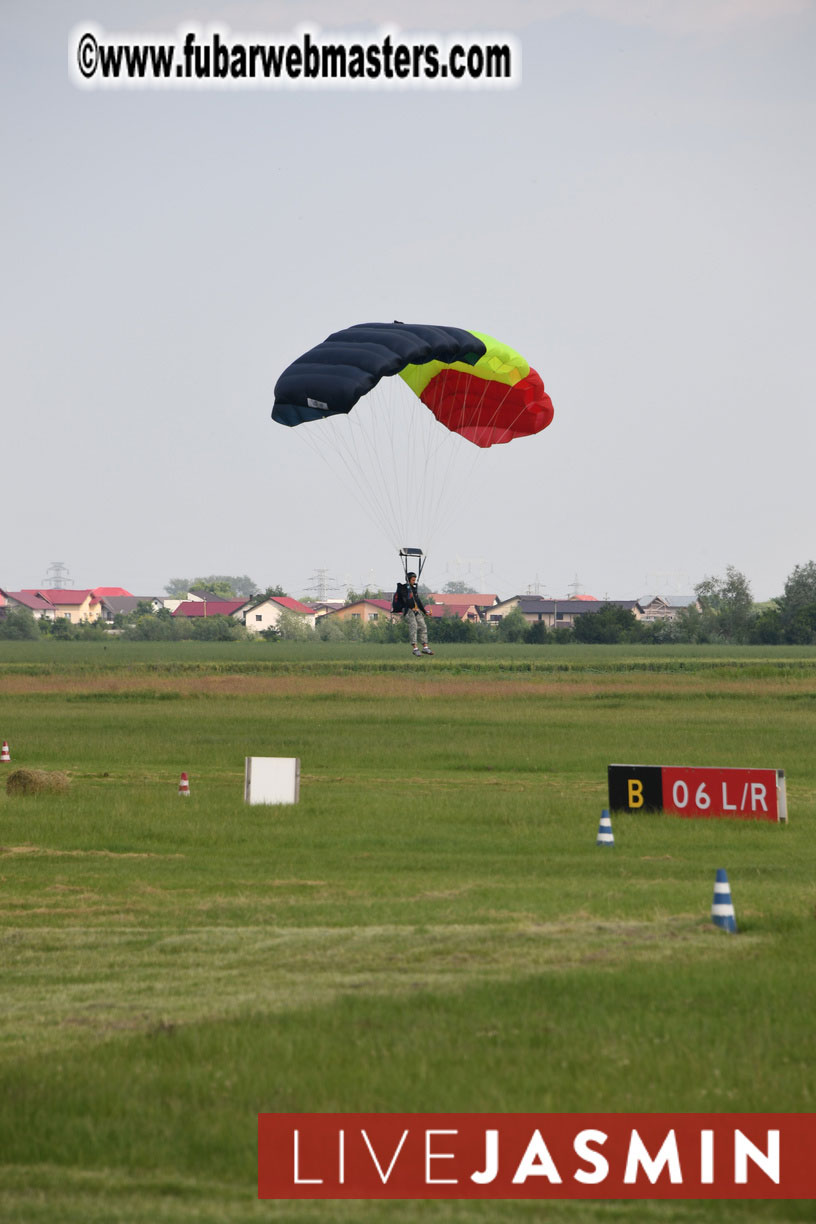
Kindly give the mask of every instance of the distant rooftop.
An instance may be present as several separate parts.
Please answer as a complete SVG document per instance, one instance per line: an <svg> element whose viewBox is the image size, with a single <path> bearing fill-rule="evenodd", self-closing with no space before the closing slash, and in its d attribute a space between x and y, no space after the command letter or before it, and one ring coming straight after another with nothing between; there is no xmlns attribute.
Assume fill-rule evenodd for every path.
<svg viewBox="0 0 816 1224"><path fill-rule="evenodd" d="M458 606L466 606L487 607L492 606L497 602L498 596L493 593L457 593L433 592L428 596L436 603L444 604L451 607Z"/></svg>
<svg viewBox="0 0 816 1224"><path fill-rule="evenodd" d="M229 616L248 601L242 600L217 600L205 601L201 600L187 601L182 602L171 614L175 617L210 617L218 615Z"/></svg>

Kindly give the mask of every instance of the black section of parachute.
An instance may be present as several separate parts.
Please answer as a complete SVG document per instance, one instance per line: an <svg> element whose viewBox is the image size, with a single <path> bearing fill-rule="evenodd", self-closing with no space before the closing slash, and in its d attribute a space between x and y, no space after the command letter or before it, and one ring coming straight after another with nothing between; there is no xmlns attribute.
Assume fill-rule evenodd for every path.
<svg viewBox="0 0 816 1224"><path fill-rule="evenodd" d="M420 365L434 360L447 364L459 361L474 365L485 352L485 344L469 331L458 328L394 322L360 324L338 331L294 361L280 376L275 387L274 420L288 427L338 414L345 414L384 377L395 375L408 364Z"/></svg>

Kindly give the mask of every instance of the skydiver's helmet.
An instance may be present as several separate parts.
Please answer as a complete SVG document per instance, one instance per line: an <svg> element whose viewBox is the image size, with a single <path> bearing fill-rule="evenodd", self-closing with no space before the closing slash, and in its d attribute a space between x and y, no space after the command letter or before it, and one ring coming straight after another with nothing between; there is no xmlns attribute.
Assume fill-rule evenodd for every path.
<svg viewBox="0 0 816 1224"><path fill-rule="evenodd" d="M416 580L417 574L411 571L407 573L406 577L409 583L412 580Z"/></svg>

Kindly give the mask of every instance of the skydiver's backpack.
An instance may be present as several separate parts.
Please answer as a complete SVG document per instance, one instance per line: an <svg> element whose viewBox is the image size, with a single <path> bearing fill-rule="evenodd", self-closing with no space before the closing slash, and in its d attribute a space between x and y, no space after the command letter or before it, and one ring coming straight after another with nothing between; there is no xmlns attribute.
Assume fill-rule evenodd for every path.
<svg viewBox="0 0 816 1224"><path fill-rule="evenodd" d="M407 585L398 583L397 587L392 599L392 613L401 613L405 611L407 604Z"/></svg>

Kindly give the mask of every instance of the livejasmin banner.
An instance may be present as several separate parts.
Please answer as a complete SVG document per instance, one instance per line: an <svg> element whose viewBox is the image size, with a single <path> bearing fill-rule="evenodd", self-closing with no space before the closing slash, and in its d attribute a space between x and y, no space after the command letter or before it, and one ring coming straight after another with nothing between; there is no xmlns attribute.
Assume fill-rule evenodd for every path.
<svg viewBox="0 0 816 1224"><path fill-rule="evenodd" d="M259 1114L259 1199L816 1199L816 1114L429 1114Z"/></svg>

